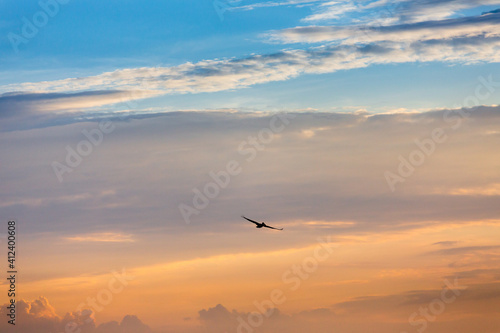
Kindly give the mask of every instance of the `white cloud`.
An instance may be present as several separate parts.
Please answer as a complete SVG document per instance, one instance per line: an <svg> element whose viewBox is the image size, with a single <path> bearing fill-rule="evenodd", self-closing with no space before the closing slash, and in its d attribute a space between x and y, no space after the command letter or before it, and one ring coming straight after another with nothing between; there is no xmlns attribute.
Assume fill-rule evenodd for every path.
<svg viewBox="0 0 500 333"><path fill-rule="evenodd" d="M434 22L430 22L374 27L361 25L357 26L308 26L291 28L265 34L272 41L276 41L284 43L312 43L338 41L344 44L371 43L386 41L392 41L408 43L430 40L445 40L462 37L470 37L481 36L492 37L500 35L500 14L490 14L481 16L446 20Z"/></svg>
<svg viewBox="0 0 500 333"><path fill-rule="evenodd" d="M411 22L417 22L433 20L439 20L451 17L460 11L466 9L474 8L485 5L500 5L499 0L438 0L436 1L420 0L414 1L402 1L399 10L397 11L400 16L402 21Z"/></svg>
<svg viewBox="0 0 500 333"><path fill-rule="evenodd" d="M331 1L317 5L314 9L314 13L304 18L303 22L312 22L349 20L352 23L357 20L361 20L368 24L387 22L398 22L403 23L420 22L432 20L440 20L452 17L462 10L466 9L475 8L485 5L497 5L500 3L496 0L438 0L434 1L424 0L390 0L368 1L358 1L344 0L342 1ZM356 18L348 17L352 12L357 14Z"/></svg>
<svg viewBox="0 0 500 333"><path fill-rule="evenodd" d="M58 93L94 90L99 91L110 89L124 91L144 90L152 91L156 94L174 94L212 92L243 88L262 83L286 80L306 73L329 73L342 70L367 67L373 64L438 61L452 63L500 62L500 37L482 36L447 38L409 43L408 40L396 41L385 41L364 45L348 45L326 46L304 50L287 50L273 54L252 56L243 59L209 60L196 63L187 63L175 67L124 69L89 77L31 83L15 84L0 86L0 91L22 91L26 93ZM6 100L11 97L3 95L0 99L0 109L2 100ZM22 103L22 95L18 95L18 103ZM103 104L115 102L106 100ZM76 101L71 107L78 107Z"/></svg>
<svg viewBox="0 0 500 333"><path fill-rule="evenodd" d="M20 83L0 86L0 117L8 118L27 111L32 113L78 112L105 105L168 94L215 92L244 88L259 84L286 80L310 73L331 73L336 71L367 67L374 64L439 61L439 62L468 64L480 62L496 62L500 60L499 13L492 12L484 15L445 19L458 10L497 3L491 0L387 1L354 2L350 1L338 1L320 2L300 0L291 0L283 2L269 2L245 5L250 9L256 6L299 5L315 3L320 12L308 17L305 21L318 21L319 17L328 18L343 17L350 12L359 11L388 10L393 17L360 17L358 21L332 26L304 26L269 32L265 36L281 43L330 43L319 47L304 49L290 49L272 54L254 55L239 59L205 60L194 63L188 62L174 67L151 67L123 69L92 76L50 81ZM434 17L442 21L428 21Z"/></svg>
<svg viewBox="0 0 500 333"><path fill-rule="evenodd" d="M352 1L329 1L328 3L323 3L319 6L320 10L318 12L303 19L303 21L307 22L314 21L319 21L337 19L341 17L346 13L358 11L361 7Z"/></svg>
<svg viewBox="0 0 500 333"><path fill-rule="evenodd" d="M233 7L227 7L226 9L233 11L241 10L245 11L254 10L262 8L274 7L283 6L295 6L300 7L305 6L309 6L322 0L287 0L285 1L278 1L280 2L275 1L259 2L248 4L244 4L238 5L236 2ZM227 3L231 6L233 4Z"/></svg>

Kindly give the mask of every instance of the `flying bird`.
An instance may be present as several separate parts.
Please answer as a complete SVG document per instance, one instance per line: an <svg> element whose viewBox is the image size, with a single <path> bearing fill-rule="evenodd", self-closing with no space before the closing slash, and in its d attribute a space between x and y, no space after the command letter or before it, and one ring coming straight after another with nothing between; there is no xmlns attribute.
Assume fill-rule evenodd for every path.
<svg viewBox="0 0 500 333"><path fill-rule="evenodd" d="M256 228L260 228L264 227L277 230L283 230L283 228L275 228L267 225L263 222L258 222L245 217L246 216L240 216L243 218L255 224L256 224Z"/></svg>

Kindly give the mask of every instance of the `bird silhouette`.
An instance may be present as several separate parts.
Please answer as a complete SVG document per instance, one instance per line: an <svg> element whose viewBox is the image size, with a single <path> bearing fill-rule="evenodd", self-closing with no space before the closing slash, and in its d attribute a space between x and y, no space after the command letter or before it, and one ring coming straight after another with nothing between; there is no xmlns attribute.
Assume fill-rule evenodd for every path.
<svg viewBox="0 0 500 333"><path fill-rule="evenodd" d="M245 217L245 216L242 215L241 217L255 224L256 224L256 228L264 228L262 227L278 230L283 230L283 228L277 228L266 225L264 222L258 222Z"/></svg>

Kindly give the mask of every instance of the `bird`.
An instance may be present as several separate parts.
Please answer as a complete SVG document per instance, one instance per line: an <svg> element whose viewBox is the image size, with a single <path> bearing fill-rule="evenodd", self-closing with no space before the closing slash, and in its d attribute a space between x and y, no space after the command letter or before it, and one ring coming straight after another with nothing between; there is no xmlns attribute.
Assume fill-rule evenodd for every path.
<svg viewBox="0 0 500 333"><path fill-rule="evenodd" d="M267 225L263 222L258 222L250 219L242 215L241 217L255 224L256 224L256 228L260 228L264 227L277 230L283 230L283 228L275 228Z"/></svg>

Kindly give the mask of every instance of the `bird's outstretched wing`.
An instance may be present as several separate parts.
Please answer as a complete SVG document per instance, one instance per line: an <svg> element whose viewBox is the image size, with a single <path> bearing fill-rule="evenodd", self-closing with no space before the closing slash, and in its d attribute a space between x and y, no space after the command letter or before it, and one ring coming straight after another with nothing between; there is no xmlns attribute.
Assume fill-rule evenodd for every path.
<svg viewBox="0 0 500 333"><path fill-rule="evenodd" d="M283 230L283 228L277 228L266 225L264 225L264 227L277 230Z"/></svg>
<svg viewBox="0 0 500 333"><path fill-rule="evenodd" d="M242 215L241 217L257 225L261 224L260 223L253 220L249 219Z"/></svg>

